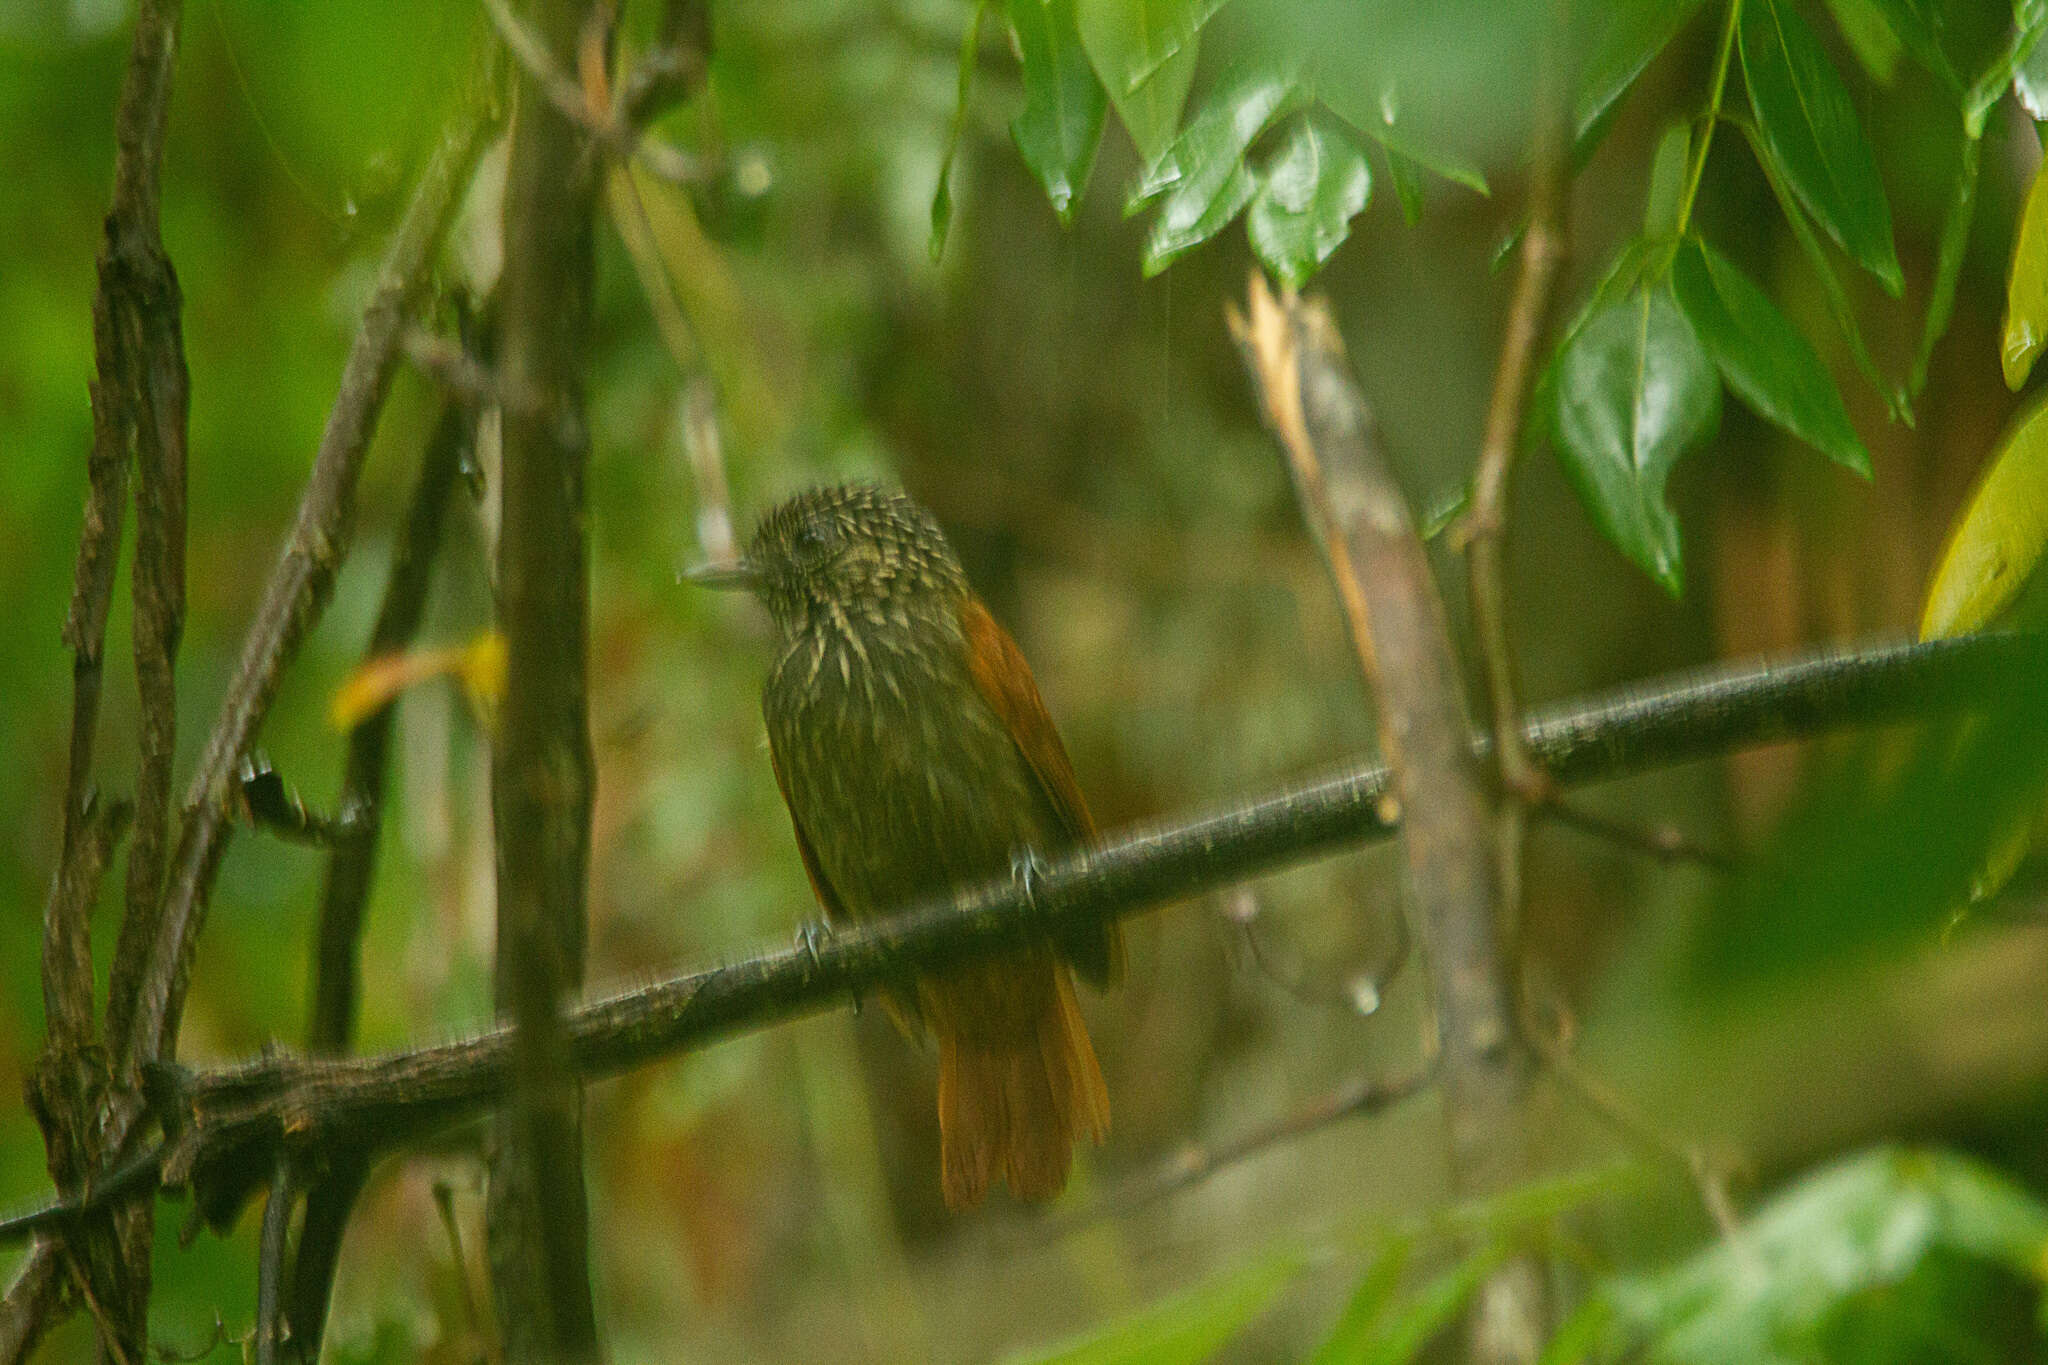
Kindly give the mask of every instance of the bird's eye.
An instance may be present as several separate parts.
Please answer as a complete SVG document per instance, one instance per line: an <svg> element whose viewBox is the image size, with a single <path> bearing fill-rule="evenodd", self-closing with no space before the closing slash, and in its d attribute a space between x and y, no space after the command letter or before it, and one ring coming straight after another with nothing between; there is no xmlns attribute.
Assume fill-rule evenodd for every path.
<svg viewBox="0 0 2048 1365"><path fill-rule="evenodd" d="M794 548L799 558L814 562L823 558L833 549L835 538L830 528L819 521L805 521L797 527L794 537Z"/></svg>

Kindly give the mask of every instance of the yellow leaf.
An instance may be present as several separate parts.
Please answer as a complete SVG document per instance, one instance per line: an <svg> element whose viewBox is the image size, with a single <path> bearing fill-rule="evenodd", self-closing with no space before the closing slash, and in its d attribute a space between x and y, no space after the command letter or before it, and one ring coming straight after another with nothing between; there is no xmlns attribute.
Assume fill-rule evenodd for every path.
<svg viewBox="0 0 2048 1365"><path fill-rule="evenodd" d="M1919 632L1923 639L1947 638L1981 629L2013 603L2035 569L2048 538L2048 400L2031 406L2009 429L1948 538L1929 589Z"/></svg>
<svg viewBox="0 0 2048 1365"><path fill-rule="evenodd" d="M361 665L336 691L330 703L330 720L335 728L346 731L354 728L392 703L403 691L432 678L453 675L459 679L465 693L488 728L506 685L507 668L505 639L497 631L486 631L464 646L395 652L374 658Z"/></svg>
<svg viewBox="0 0 2048 1365"><path fill-rule="evenodd" d="M2001 363L2006 384L2016 392L2023 384L2048 338L2048 176L2046 163L2037 171L2020 219L2009 276L2007 301L2001 340Z"/></svg>

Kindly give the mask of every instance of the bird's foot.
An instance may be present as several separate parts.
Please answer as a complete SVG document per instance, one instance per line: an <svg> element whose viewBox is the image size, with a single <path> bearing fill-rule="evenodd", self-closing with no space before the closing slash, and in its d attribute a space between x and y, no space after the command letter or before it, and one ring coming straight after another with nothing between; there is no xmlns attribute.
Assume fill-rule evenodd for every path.
<svg viewBox="0 0 2048 1365"><path fill-rule="evenodd" d="M814 970L823 970L822 950L834 938L835 932L829 921L818 918L807 918L798 925L795 935L795 945L804 952ZM852 996L854 1011L859 1014L862 1004L862 998L857 990Z"/></svg>
<svg viewBox="0 0 2048 1365"><path fill-rule="evenodd" d="M1035 850L1027 845L1019 844L1011 850L1010 877L1026 907L1035 912L1039 909L1038 895L1047 871L1047 865Z"/></svg>

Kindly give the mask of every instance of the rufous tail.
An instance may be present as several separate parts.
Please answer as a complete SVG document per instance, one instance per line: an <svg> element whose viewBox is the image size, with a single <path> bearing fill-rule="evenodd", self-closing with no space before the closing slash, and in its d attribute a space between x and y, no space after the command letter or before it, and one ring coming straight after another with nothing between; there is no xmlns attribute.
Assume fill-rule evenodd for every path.
<svg viewBox="0 0 2048 1365"><path fill-rule="evenodd" d="M1066 1185L1075 1142L1084 1135L1100 1144L1109 1129L1108 1098L1101 1071L1077 1006L1069 970L1046 954L1000 962L921 984L920 996L940 1048L938 1095L944 1197L949 1207L964 1210L980 1204L993 1180L1005 1180L1016 1198L1030 1203L1051 1198Z"/></svg>

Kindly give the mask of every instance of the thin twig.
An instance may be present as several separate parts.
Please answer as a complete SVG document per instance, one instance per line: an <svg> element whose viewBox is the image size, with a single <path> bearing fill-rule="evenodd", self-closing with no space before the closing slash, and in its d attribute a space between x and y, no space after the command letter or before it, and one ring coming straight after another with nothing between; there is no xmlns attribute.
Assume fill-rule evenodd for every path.
<svg viewBox="0 0 2048 1365"><path fill-rule="evenodd" d="M1231 314L1231 328L1260 395L1262 409L1285 454L1307 520L1320 540L1378 713L1378 734L1401 812L1406 890L1417 911L1434 989L1453 1180L1460 1193L1477 1196L1507 1188L1525 1175L1527 1158L1522 1109L1534 1068L1513 1027L1513 971L1500 933L1506 898L1486 782L1471 746L1454 646L1412 515L1379 447L1374 422L1326 308L1288 296L1277 300L1255 276L1247 315ZM1533 1263L1518 1257L1497 1271L1482 1294L1487 1318L1513 1326L1480 1334L1482 1360L1532 1359L1549 1332L1542 1277Z"/></svg>
<svg viewBox="0 0 2048 1365"><path fill-rule="evenodd" d="M1208 816L1124 832L1109 843L1052 860L1025 891L1008 875L949 900L912 907L873 924L583 1005L568 1015L575 1067L585 1079L614 1074L754 1028L813 1013L902 978L1240 882L1300 861L1387 837L1393 832L1386 770L1369 764ZM1531 717L1525 735L1538 759L1565 785L1613 778L1742 749L1857 728L1975 712L2016 688L2040 687L2048 670L2048 641L2036 636L1990 635L1733 664L1657 680ZM317 1148L352 1145L374 1154L502 1102L510 1077L509 1033L501 1029L472 1039L359 1061L307 1060L280 1055L194 1074L171 1072L159 1112L171 1129L165 1183L215 1182L227 1189L269 1169L261 1151L286 1140ZM75 1216L82 1205L73 1204L0 1222L0 1244ZM232 1196L207 1206L232 1212Z"/></svg>
<svg viewBox="0 0 2048 1365"><path fill-rule="evenodd" d="M289 1154L281 1153L277 1156L261 1226L258 1255L258 1286L255 1343L255 1365L277 1365L287 1333L284 1286L288 1275L289 1233L299 1188L295 1165Z"/></svg>
<svg viewBox="0 0 2048 1365"><path fill-rule="evenodd" d="M1540 1054L1546 1073L1556 1078L1587 1107L1630 1141L1682 1170L1694 1184L1703 1205L1725 1238L1734 1241L1739 1235L1739 1222L1728 1191L1728 1162L1717 1159L1702 1146L1682 1140L1665 1131L1639 1107L1597 1075L1583 1067L1571 1053L1567 1021L1560 1015L1559 1028L1547 1029L1534 1016L1533 1007L1525 1006L1522 1022L1523 1035Z"/></svg>
<svg viewBox="0 0 2048 1365"><path fill-rule="evenodd" d="M1506 612L1505 551L1511 473L1523 440L1527 406L1567 244L1564 210L1568 145L1568 99L1563 67L1563 36L1568 24L1568 0L1552 0L1545 23L1545 40L1539 60L1532 135L1529 221L1520 246L1518 275L1505 326L1472 487L1471 503L1460 532L1468 563L1468 590L1497 746L1497 769L1504 789L1513 799L1540 800L1548 790L1547 780L1521 744L1512 647Z"/></svg>
<svg viewBox="0 0 2048 1365"><path fill-rule="evenodd" d="M1558 824L1647 856L1663 863L1690 863L1718 872L1733 872L1737 866L1733 855L1695 840L1673 825L1638 825L1597 815L1559 797L1552 797L1536 813Z"/></svg>
<svg viewBox="0 0 2048 1365"><path fill-rule="evenodd" d="M387 707L366 718L351 731L336 810L350 818L353 836L336 844L327 864L315 936L316 947L307 1046L317 1054L338 1055L347 1051L355 1022L358 988L358 938L374 875L394 711ZM408 647L422 622L451 492L470 433L470 419L463 403L446 402L425 443L415 490L393 552L384 595L363 656L367 661Z"/></svg>
<svg viewBox="0 0 2048 1365"><path fill-rule="evenodd" d="M1189 1143L1170 1159L1068 1217L1055 1220L1043 1232L1043 1240L1054 1240L1087 1225L1124 1215L1189 1188L1280 1143L1300 1138L1345 1120L1379 1114L1418 1093L1432 1083L1437 1073L1433 1064L1390 1078L1359 1077L1271 1122L1224 1142L1208 1145Z"/></svg>

